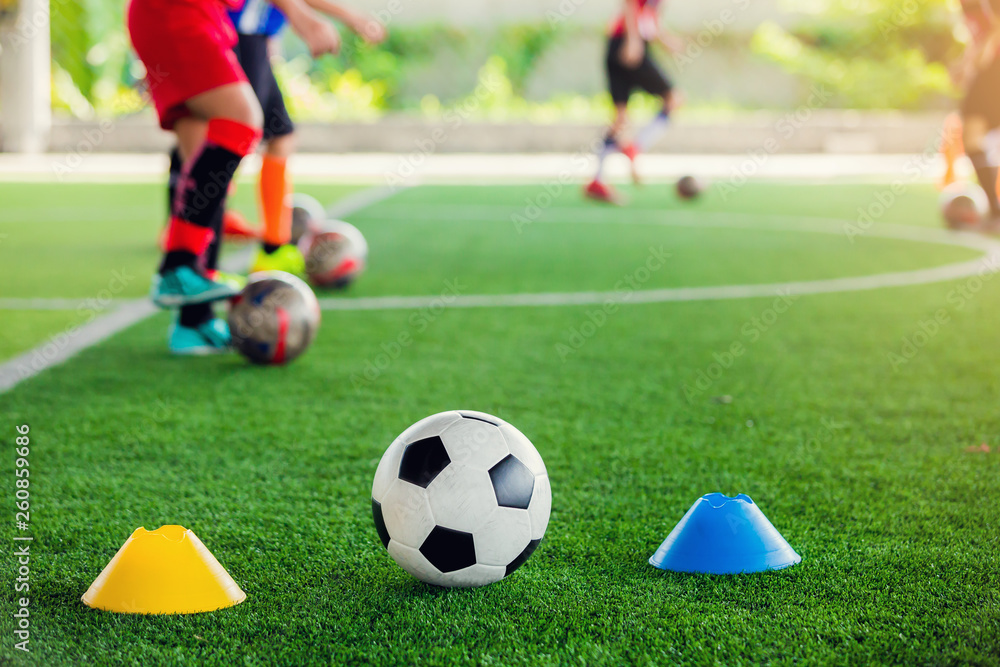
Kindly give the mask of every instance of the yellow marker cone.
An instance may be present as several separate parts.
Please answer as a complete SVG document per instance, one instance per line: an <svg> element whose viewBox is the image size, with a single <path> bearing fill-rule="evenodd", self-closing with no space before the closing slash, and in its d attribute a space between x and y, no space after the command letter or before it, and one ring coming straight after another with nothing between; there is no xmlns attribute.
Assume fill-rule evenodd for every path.
<svg viewBox="0 0 1000 667"><path fill-rule="evenodd" d="M152 532L138 527L81 598L85 605L112 612L144 614L180 614L206 612L236 605L245 600L246 595L217 560L193 532L177 525L167 525Z"/></svg>

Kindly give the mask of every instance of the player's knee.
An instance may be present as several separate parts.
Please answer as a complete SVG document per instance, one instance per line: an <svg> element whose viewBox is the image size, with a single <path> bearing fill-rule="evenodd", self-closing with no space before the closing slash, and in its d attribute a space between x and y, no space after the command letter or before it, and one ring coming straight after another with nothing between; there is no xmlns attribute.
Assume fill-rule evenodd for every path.
<svg viewBox="0 0 1000 667"><path fill-rule="evenodd" d="M259 132L263 129L263 113L259 102L249 85L242 86L241 94L232 99L225 110L224 117L255 129Z"/></svg>
<svg viewBox="0 0 1000 667"><path fill-rule="evenodd" d="M263 114L259 102L255 99L248 101L244 109L241 110L242 118L236 119L246 125L261 131L263 127Z"/></svg>
<svg viewBox="0 0 1000 667"><path fill-rule="evenodd" d="M268 142L265 150L268 155L281 158L290 156L295 151L295 137L294 133L284 134L273 138Z"/></svg>

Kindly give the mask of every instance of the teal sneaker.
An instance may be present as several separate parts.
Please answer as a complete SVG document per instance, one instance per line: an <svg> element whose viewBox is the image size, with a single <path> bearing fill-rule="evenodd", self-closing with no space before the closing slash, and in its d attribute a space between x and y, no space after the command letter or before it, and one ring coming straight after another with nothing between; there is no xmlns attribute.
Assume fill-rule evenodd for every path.
<svg viewBox="0 0 1000 667"><path fill-rule="evenodd" d="M163 273L154 275L151 288L151 298L156 305L162 308L170 308L209 302L229 298L241 292L236 285L210 279L189 266L184 265Z"/></svg>
<svg viewBox="0 0 1000 667"><path fill-rule="evenodd" d="M195 328L182 326L176 321L172 323L168 332L168 347L170 352L175 355L188 356L204 356L223 353L230 351L231 336L227 322L219 318L214 318Z"/></svg>

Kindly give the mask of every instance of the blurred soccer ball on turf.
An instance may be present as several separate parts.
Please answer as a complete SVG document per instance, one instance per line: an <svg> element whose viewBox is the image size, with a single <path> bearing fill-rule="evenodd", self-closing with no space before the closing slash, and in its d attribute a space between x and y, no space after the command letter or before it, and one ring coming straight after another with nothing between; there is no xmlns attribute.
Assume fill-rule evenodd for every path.
<svg viewBox="0 0 1000 667"><path fill-rule="evenodd" d="M368 246L364 237L358 229L349 223L335 220L327 222L322 229L308 237L305 255L307 276L312 284L319 287L336 288L344 288L351 284L365 269L368 257Z"/></svg>
<svg viewBox="0 0 1000 667"><path fill-rule="evenodd" d="M683 177L676 183L676 190L678 195L681 199L688 200L694 199L700 195L704 188L703 184L693 176L688 175Z"/></svg>
<svg viewBox="0 0 1000 667"><path fill-rule="evenodd" d="M378 534L394 561L411 575L427 583L447 587L476 587L499 581L522 565L536 548L546 532L551 506L551 489L544 463L532 443L512 425L488 414L463 410L440 413L423 419L404 431L388 448L377 467L372 494L373 515Z"/></svg>
<svg viewBox="0 0 1000 667"><path fill-rule="evenodd" d="M245 288L232 302L228 319L234 347L253 363L278 365L290 362L302 354L312 342L318 330L321 316L318 301L309 286L293 275L279 271L268 271L251 274Z"/></svg>
<svg viewBox="0 0 1000 667"><path fill-rule="evenodd" d="M288 194L287 201L291 208L292 214L291 243L296 244L310 231L319 231L326 219L326 211L320 202L311 196L301 193Z"/></svg>
<svg viewBox="0 0 1000 667"><path fill-rule="evenodd" d="M949 185L942 190L939 201L940 210L947 226L951 229L961 230L973 228L979 225L989 212L989 202L986 194L981 187L972 183L959 181Z"/></svg>

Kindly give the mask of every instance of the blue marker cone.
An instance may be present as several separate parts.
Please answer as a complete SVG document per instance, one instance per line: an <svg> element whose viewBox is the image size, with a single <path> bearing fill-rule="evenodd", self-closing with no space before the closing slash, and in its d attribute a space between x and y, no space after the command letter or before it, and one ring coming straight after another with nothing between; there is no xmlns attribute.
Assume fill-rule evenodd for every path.
<svg viewBox="0 0 1000 667"><path fill-rule="evenodd" d="M730 574L747 573L786 568L800 562L801 558L775 528L751 499L743 493L731 498L721 493L712 493L699 498L688 511L649 560L650 564L660 569L689 573Z"/></svg>

